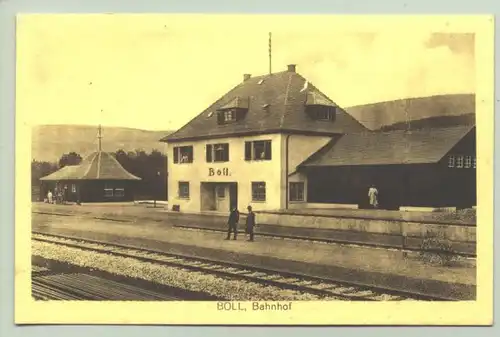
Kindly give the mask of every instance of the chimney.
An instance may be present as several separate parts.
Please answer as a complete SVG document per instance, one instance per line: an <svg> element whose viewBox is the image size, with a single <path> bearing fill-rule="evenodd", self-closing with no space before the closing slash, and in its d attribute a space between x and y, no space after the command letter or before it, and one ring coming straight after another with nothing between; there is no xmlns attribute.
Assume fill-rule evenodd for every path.
<svg viewBox="0 0 500 337"><path fill-rule="evenodd" d="M296 72L296 65L294 64L289 64L288 67L288 72Z"/></svg>
<svg viewBox="0 0 500 337"><path fill-rule="evenodd" d="M243 78L243 82L244 82L250 79L251 78L251 74L244 74Z"/></svg>

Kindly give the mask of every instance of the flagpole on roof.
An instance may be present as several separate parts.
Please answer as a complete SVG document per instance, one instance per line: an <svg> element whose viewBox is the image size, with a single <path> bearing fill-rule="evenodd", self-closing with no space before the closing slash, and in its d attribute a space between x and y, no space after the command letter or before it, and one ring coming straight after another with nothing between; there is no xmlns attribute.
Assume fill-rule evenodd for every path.
<svg viewBox="0 0 500 337"><path fill-rule="evenodd" d="M271 45L271 38L272 36L270 31L269 34L269 74L273 73L272 72L272 65L271 60L272 62L271 53L272 52Z"/></svg>
<svg viewBox="0 0 500 337"><path fill-rule="evenodd" d="M98 149L100 153L102 148L101 145L101 138L102 140L101 129L102 129L100 124L99 123L98 130Z"/></svg>

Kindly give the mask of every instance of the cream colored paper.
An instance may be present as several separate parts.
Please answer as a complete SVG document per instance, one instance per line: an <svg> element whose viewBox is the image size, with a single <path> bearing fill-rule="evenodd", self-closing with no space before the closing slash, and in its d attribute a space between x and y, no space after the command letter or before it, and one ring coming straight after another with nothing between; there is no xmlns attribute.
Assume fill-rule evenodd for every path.
<svg viewBox="0 0 500 337"><path fill-rule="evenodd" d="M493 16L333 16L209 15L36 15L18 15L17 25L16 131L15 323L173 324L348 324L463 325L492 323L493 247L493 51ZM314 50L315 46L328 44L332 54L339 53L338 62L347 66L344 76L333 80L342 83L341 107L407 97L435 94L438 89L455 91L476 89L478 223L477 230L477 301L449 303L404 302L400 303L293 302L293 310L277 312L218 312L215 302L128 303L114 302L45 303L32 300L30 293L30 245L31 207L30 176L31 126L39 124L94 124L132 126L153 129L177 129L187 122L241 79L243 72L259 75L268 73L268 31L273 32L273 71L284 71L287 63L308 65L312 76L307 76L320 88L328 88L329 79L321 76L331 66ZM337 38L350 33L369 40L371 35L393 36L387 39L387 53L399 53L406 46L405 41L422 39L434 32L475 33L475 83L458 83L468 64L433 64L439 57L432 58L416 49L413 60L402 58L400 65L385 61L383 51L363 69L349 69L349 59L358 57L348 39ZM425 81L417 74L406 86L396 81L398 72L419 69L419 64L426 66ZM218 59L219 52L234 54L234 63L222 65ZM123 103L119 97L137 96L137 104ZM185 72L199 73L199 81L193 81ZM379 67L367 79L363 74L375 66ZM185 54L173 52L170 56L168 51L179 47ZM337 101L334 88L327 91ZM165 110L165 100L169 100L169 111ZM88 81L98 88L91 91ZM374 81L380 84L376 91Z"/></svg>

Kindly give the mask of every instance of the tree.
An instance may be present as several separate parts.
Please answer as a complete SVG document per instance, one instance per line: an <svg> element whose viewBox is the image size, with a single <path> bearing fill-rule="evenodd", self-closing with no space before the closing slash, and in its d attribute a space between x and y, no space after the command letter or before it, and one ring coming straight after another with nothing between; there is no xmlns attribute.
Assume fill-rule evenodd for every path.
<svg viewBox="0 0 500 337"><path fill-rule="evenodd" d="M62 168L66 166L77 165L82 161L82 157L78 154L75 152L71 152L67 154L63 154L59 160L59 168Z"/></svg>
<svg viewBox="0 0 500 337"><path fill-rule="evenodd" d="M138 192L141 197L148 198L155 198L166 199L166 156L158 150L153 150L150 154L141 149L137 149L134 151L125 152L124 150L120 149L113 154L117 160L123 167L126 170L142 179L138 188Z"/></svg>
<svg viewBox="0 0 500 337"><path fill-rule="evenodd" d="M43 161L39 161L33 160L31 164L31 175L32 185L34 185L38 186L39 182L39 179L50 174L54 172L58 169L57 164Z"/></svg>

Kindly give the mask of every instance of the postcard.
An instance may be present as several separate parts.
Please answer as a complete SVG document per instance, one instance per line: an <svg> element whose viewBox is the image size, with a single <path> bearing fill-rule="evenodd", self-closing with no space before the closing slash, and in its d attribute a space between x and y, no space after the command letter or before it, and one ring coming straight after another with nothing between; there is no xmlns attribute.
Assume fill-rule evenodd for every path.
<svg viewBox="0 0 500 337"><path fill-rule="evenodd" d="M120 14L21 14L16 21L16 129L15 318L17 324L312 325L492 325L493 304L493 16L419 16Z"/></svg>

